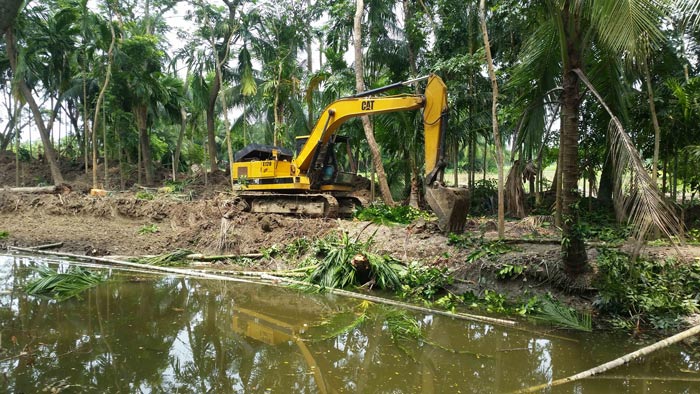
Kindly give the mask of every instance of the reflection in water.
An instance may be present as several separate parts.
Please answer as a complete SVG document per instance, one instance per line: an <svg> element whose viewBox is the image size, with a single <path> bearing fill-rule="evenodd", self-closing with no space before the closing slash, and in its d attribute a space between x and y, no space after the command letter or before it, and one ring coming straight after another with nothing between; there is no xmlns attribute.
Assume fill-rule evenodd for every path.
<svg viewBox="0 0 700 394"><path fill-rule="evenodd" d="M280 288L111 272L111 280L85 293L83 299L61 302L25 296L20 289L32 278L33 260L0 256L0 373L0 392L25 393L67 388L66 392L296 393L502 393L569 375L609 360L643 345L623 336L560 333L569 339L540 334L537 326L530 331L506 329L485 324L424 315L413 315L419 320L425 339L413 342L408 350L392 341L384 319L370 319L352 329L331 336L319 334L318 327L341 315L352 319L359 303L329 295L307 294ZM696 349L678 346L614 371L614 379L591 379L552 390L563 393L660 393L699 392L700 360Z"/></svg>

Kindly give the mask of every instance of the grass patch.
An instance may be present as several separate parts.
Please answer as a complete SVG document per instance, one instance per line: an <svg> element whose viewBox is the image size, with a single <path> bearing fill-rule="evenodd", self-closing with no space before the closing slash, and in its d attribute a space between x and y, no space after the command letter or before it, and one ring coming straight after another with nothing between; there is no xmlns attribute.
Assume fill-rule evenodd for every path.
<svg viewBox="0 0 700 394"><path fill-rule="evenodd" d="M151 234L158 233L159 231L159 227L155 224L148 224L143 226L138 230L138 234L141 235Z"/></svg>
<svg viewBox="0 0 700 394"><path fill-rule="evenodd" d="M0 231L0 240L3 239L5 239L9 237L9 232L5 231Z"/></svg>
<svg viewBox="0 0 700 394"><path fill-rule="evenodd" d="M50 297L60 301L66 300L75 297L79 297L80 293L99 284L106 279L101 275L96 274L78 267L71 267L66 273L60 273L47 267L36 268L39 277L26 285L25 290L27 294L33 295Z"/></svg>

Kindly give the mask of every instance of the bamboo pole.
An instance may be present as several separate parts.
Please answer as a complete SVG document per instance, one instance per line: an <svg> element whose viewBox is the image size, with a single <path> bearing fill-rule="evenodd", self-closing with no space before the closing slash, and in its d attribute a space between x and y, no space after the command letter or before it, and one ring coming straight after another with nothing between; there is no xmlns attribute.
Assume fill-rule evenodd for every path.
<svg viewBox="0 0 700 394"><path fill-rule="evenodd" d="M92 261L115 265L130 267L205 279L242 283L270 285L278 287L280 283L300 285L310 287L320 288L320 286L309 283L267 274L260 273L257 278L271 282L263 282L246 279L220 275L210 274L200 271L188 269L155 266L99 257L80 255L69 253L53 252L20 247L8 246L8 250L30 253ZM357 293L339 289L325 289L330 293L357 299L414 310L420 312L450 317L465 320L477 321L502 326L514 326L517 322L510 320L500 319L465 313L454 313L432 309L389 299Z"/></svg>
<svg viewBox="0 0 700 394"><path fill-rule="evenodd" d="M635 359L649 354L658 350L669 346L690 337L700 333L700 325L697 325L684 331L628 354L598 366L568 377L517 391L514 393L531 393L557 386L582 379L589 378L615 368L631 361Z"/></svg>

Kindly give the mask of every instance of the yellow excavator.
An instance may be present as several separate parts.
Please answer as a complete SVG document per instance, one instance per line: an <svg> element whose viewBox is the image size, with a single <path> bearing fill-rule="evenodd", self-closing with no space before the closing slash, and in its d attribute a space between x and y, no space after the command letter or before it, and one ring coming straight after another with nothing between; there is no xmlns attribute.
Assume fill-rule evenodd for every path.
<svg viewBox="0 0 700 394"><path fill-rule="evenodd" d="M240 191L238 197L245 202L245 210L252 212L269 213L296 214L314 217L333 217L349 215L357 208L367 203L358 186L367 183L366 179L358 176L348 137L335 134L340 126L350 118L398 111L423 110L425 157L425 200L437 216L439 229L446 232L461 232L464 228L468 206L468 191L464 188L449 188L442 185L441 176L446 164L444 157L445 136L448 116L447 89L441 77L431 75L370 90L333 102L324 109L310 135L297 137L296 152L280 147L257 144L252 144L237 152L231 165L231 172L234 183ZM428 79L424 94L405 94L385 96L379 95L391 89L416 83Z"/></svg>

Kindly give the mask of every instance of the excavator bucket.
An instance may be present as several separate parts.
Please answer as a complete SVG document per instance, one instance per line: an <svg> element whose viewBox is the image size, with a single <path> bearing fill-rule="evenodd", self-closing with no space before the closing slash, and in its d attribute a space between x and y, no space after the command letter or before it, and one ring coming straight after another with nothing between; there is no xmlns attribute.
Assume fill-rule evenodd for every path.
<svg viewBox="0 0 700 394"><path fill-rule="evenodd" d="M432 211L438 216L438 226L440 230L446 233L460 233L464 231L469 205L469 193L468 189L464 188L446 187L439 184L435 184L426 188L425 198Z"/></svg>

